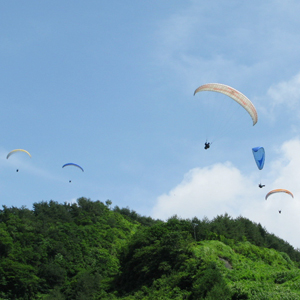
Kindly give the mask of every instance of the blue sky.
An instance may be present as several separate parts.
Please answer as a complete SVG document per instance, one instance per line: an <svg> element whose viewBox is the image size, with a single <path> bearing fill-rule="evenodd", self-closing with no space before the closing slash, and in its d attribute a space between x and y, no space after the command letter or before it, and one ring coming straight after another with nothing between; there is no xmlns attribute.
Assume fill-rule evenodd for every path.
<svg viewBox="0 0 300 300"><path fill-rule="evenodd" d="M0 193L2 205L32 208L34 202L54 200L60 203L73 201L82 196L95 200L112 200L114 206L129 207L141 214L165 219L175 214L185 218L211 218L226 212L235 217L242 215L262 224L269 230L300 249L300 238L291 231L299 225L300 205L300 155L299 119L300 113L300 19L300 4L296 1L219 1L152 1L148 3L133 0L128 3L121 1L26 1L4 2L0 4L0 54L1 58L0 87L1 106L0 113L1 132L0 145ZM253 128L251 118L235 103L216 93L202 92L192 96L198 86L210 82L217 82L229 85L241 91L252 101L258 111L258 122ZM251 147L264 146L266 151L266 163L263 171L258 171L252 156ZM273 188L285 188L292 191L296 198L290 199L285 195L265 201L264 195ZM31 154L31 159L23 153L18 153L6 159L7 152L17 148L27 149ZM84 168L84 172L72 167L62 169L62 165L69 162L77 163ZM210 150L203 150L205 139L215 139ZM260 180L267 185L263 190L256 187ZM283 214L278 214L279 206Z"/></svg>

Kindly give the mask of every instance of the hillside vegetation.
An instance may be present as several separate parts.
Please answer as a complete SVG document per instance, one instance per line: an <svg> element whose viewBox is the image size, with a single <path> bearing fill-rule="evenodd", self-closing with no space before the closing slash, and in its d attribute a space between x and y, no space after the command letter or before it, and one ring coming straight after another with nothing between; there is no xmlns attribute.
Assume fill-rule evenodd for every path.
<svg viewBox="0 0 300 300"><path fill-rule="evenodd" d="M0 299L88 300L93 299L254 299L300 299L300 252L283 240L270 233L261 225L242 217L234 219L226 214L212 219L181 219L175 216L165 222L140 215L128 208L110 207L112 203L108 200L104 203L80 197L75 204L60 204L54 201L35 203L32 210L25 208L8 207L4 206L0 213Z"/></svg>

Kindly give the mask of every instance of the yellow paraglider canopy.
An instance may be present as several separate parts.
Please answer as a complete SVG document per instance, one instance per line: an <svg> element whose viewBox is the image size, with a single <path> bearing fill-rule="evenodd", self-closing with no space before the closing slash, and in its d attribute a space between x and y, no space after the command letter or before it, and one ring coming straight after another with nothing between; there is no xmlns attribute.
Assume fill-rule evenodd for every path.
<svg viewBox="0 0 300 300"><path fill-rule="evenodd" d="M30 156L31 159L31 154L27 151L23 149L16 149L14 150L13 150L8 153L6 158L8 159L11 155L17 152L24 152Z"/></svg>

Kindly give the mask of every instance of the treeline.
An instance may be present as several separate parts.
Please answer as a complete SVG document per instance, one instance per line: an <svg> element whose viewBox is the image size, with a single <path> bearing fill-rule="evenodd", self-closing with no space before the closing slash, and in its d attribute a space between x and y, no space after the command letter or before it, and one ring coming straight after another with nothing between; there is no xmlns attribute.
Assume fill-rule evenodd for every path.
<svg viewBox="0 0 300 300"><path fill-rule="evenodd" d="M297 250L287 242L273 234L269 233L260 223L258 224L249 220L241 216L235 219L231 218L226 212L225 215L215 217L211 221L206 218L200 220L195 217L191 221L195 229L196 236L195 237L197 241L204 240L219 240L230 246L237 242L248 241L257 246L274 249L280 252L284 252L289 255L292 260L300 264L300 252Z"/></svg>
<svg viewBox="0 0 300 300"><path fill-rule="evenodd" d="M175 216L165 222L141 215L128 208L110 207L112 203L109 199L104 203L80 197L75 204L68 203L60 204L54 201L34 203L33 209L10 207L3 206L0 215L0 299L58 299L136 299L131 295L146 294L149 288L153 296L158 289L162 293L170 293L170 299L174 298L174 291L178 290L179 299L200 299L207 296L213 288L204 280L209 273L220 283L218 287L220 291L226 291L226 286L214 264L204 267L199 260L195 263L192 248L201 240L217 240L229 245L247 241L257 246L271 248L286 253L296 264L300 262L300 253L285 241L268 232L262 226L242 217L234 219L227 215L217 217L210 221L206 218L202 219L181 219Z"/></svg>
<svg viewBox="0 0 300 300"><path fill-rule="evenodd" d="M131 209L127 207L125 208L120 208L117 206L116 205L113 209L113 211L119 213L124 216L127 220L137 222L141 224L141 225L148 226L154 225L156 223L161 221L158 220L154 220L154 219L150 217L142 216L135 211L133 210L129 210ZM111 203L109 199L108 201L110 202L105 201L110 204Z"/></svg>

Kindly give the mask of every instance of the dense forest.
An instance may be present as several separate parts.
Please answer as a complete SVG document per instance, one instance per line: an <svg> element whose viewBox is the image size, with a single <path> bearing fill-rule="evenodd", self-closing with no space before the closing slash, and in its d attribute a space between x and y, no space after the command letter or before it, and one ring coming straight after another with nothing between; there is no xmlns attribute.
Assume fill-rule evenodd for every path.
<svg viewBox="0 0 300 300"><path fill-rule="evenodd" d="M242 217L234 219L226 214L211 219L184 219L174 216L165 222L141 215L127 208L112 207L112 201L92 201L86 198L79 198L75 204L68 203L60 204L54 201L34 203L32 211L25 207L18 208L4 206L0 213L0 299L88 300L93 299L285 299L300 299L300 252L285 241L270 233L261 225Z"/></svg>

